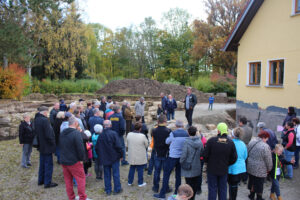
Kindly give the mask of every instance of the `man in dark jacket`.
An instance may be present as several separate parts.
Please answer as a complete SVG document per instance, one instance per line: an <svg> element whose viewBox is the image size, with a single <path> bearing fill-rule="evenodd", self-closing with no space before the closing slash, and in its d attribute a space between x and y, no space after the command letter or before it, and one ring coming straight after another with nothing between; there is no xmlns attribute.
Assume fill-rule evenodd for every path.
<svg viewBox="0 0 300 200"><path fill-rule="evenodd" d="M192 118L194 107L195 107L197 103L197 99L196 95L192 94L192 89L189 87L187 90L187 94L184 101L185 105L185 111L186 111L185 115L187 119L189 127L190 126L192 126Z"/></svg>
<svg viewBox="0 0 300 200"><path fill-rule="evenodd" d="M44 106L43 106L39 108L40 112L36 114L35 120L34 121L35 133L37 134L38 138L39 145L40 159L39 174L38 181L38 185L42 185L46 188L56 187L57 185L58 184L52 182L53 164L53 159L52 154L56 152L55 136L54 132L47 117L48 115L48 108Z"/></svg>
<svg viewBox="0 0 300 200"><path fill-rule="evenodd" d="M167 98L165 94L164 93L160 93L161 100L161 104L162 108L164 114L166 114L167 110L166 112L166 104L168 99Z"/></svg>
<svg viewBox="0 0 300 200"><path fill-rule="evenodd" d="M100 105L99 109L103 111L104 115L103 118L105 118L106 104L107 106L106 97L105 96L101 96L100 99Z"/></svg>
<svg viewBox="0 0 300 200"><path fill-rule="evenodd" d="M60 108L60 104L58 102L54 104L53 108L50 112L50 121L52 128L54 125L57 113L61 110L58 109Z"/></svg>
<svg viewBox="0 0 300 200"><path fill-rule="evenodd" d="M267 139L267 144L270 146L271 150L274 150L275 147L278 142L278 140L276 134L270 129L266 128L266 124L264 122L260 122L257 124L257 128L258 127L260 131L264 131L268 132L270 136L268 140Z"/></svg>
<svg viewBox="0 0 300 200"><path fill-rule="evenodd" d="M124 139L125 129L125 121L120 111L120 107L118 106L114 106L113 111L115 112L109 118L112 124L112 130L113 130L118 133L119 138L122 148L123 153L122 160L122 165L126 165L130 164L126 161L126 151Z"/></svg>
<svg viewBox="0 0 300 200"><path fill-rule="evenodd" d="M155 192L158 192L159 188L160 177L161 169L165 170L165 163L168 155L167 155L169 150L169 146L170 145L166 144L166 139L169 137L171 130L166 127L166 122L167 120L165 115L160 115L158 119L158 127L154 129L152 131L154 143L154 152L155 150L154 164L155 168L153 180L153 186L152 190Z"/></svg>
<svg viewBox="0 0 300 200"><path fill-rule="evenodd" d="M90 117L88 122L90 129L90 131L92 134L95 133L94 128L95 125L98 124L103 125L103 123L104 119L102 118L103 114L102 111L101 111L97 108L96 107L93 111L94 115L91 117Z"/></svg>
<svg viewBox="0 0 300 200"><path fill-rule="evenodd" d="M21 167L26 168L27 168L32 165L31 164L30 158L32 150L32 146L34 135L34 134L31 121L30 120L30 116L26 114L23 117L24 121L22 121L19 127L19 141L23 148L22 156Z"/></svg>
<svg viewBox="0 0 300 200"><path fill-rule="evenodd" d="M118 134L114 131L111 128L111 121L107 120L105 120L103 124L104 128L103 132L99 135L95 148L96 153L99 157L100 166L101 165L103 165L104 171L104 173L105 191L107 195L110 195L112 191L111 180L111 176L113 176L114 186L114 193L117 194L122 192L122 189L120 181L119 162L123 155L121 143L120 143ZM112 170L112 175L111 173Z"/></svg>
<svg viewBox="0 0 300 200"><path fill-rule="evenodd" d="M228 167L236 162L237 158L237 154L235 146L232 140L228 138L227 133L228 135L228 129L226 123L219 123L217 127L218 131L218 136L210 138L207 142L206 147L204 151L204 160L207 164L207 170L208 190L209 188L208 197L209 200L216 200L218 195L220 200L226 200L227 196L227 181Z"/></svg>
<svg viewBox="0 0 300 200"><path fill-rule="evenodd" d="M69 199L75 199L75 194L73 188L73 176L77 182L78 194L80 200L86 200L87 198L85 191L86 178L84 173L82 161L84 160L84 156L85 152L82 138L81 133L77 130L79 127L78 121L75 117L71 117L68 121L70 126L62 132L60 136L60 161L62 165L67 194Z"/></svg>

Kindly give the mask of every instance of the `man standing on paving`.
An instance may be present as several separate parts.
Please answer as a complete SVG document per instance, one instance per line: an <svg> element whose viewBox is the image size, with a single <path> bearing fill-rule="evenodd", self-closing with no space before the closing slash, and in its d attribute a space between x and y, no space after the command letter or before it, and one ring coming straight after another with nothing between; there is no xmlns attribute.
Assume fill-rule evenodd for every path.
<svg viewBox="0 0 300 200"><path fill-rule="evenodd" d="M197 98L195 94L192 94L192 89L193 88L189 87L187 89L187 94L184 101L185 105L185 111L186 111L185 115L187 119L188 123L189 128L191 125L192 127L192 118L194 107L196 106L197 102Z"/></svg>
<svg viewBox="0 0 300 200"><path fill-rule="evenodd" d="M58 186L56 185L58 184L52 182L53 164L53 159L52 154L56 152L55 136L54 132L47 117L49 112L47 107L43 106L39 108L39 113L36 114L34 122L35 132L35 134L37 134L39 145L40 160L38 180L38 185L44 185L44 188L49 188Z"/></svg>
<svg viewBox="0 0 300 200"><path fill-rule="evenodd" d="M123 160L122 161L122 165L126 165L130 164L126 161L126 151L124 139L125 129L125 121L120 111L120 107L118 106L114 106L113 108L114 114L112 114L109 118L112 124L112 130L113 130L118 133L119 138L122 148L123 155L122 156Z"/></svg>
<svg viewBox="0 0 300 200"><path fill-rule="evenodd" d="M270 129L266 128L266 124L264 122L260 122L257 124L257 128L258 127L260 131L264 131L268 132L270 136L268 140L267 139L267 144L270 146L271 150L274 150L275 147L278 142L276 134Z"/></svg>
<svg viewBox="0 0 300 200"><path fill-rule="evenodd" d="M56 116L59 111L60 104L57 102L56 102L53 107L53 108L50 112L50 122L52 127L54 127L54 123L55 123Z"/></svg>
<svg viewBox="0 0 300 200"><path fill-rule="evenodd" d="M122 186L121 188L120 178L119 161L122 160L122 147L117 133L111 129L111 121L107 120L105 120L103 124L104 128L103 133L99 135L96 145L95 149L96 153L99 157L98 158L101 165L103 165L104 171L104 175L105 191L107 195L110 195L112 191L111 181L111 177L113 177L114 185L114 194L117 194L122 192Z"/></svg>
<svg viewBox="0 0 300 200"><path fill-rule="evenodd" d="M166 106L167 100L168 100L166 95L162 92L163 93L160 93L161 100L161 104L162 108L164 114L166 114L167 110L166 112Z"/></svg>
<svg viewBox="0 0 300 200"><path fill-rule="evenodd" d="M144 97L141 97L140 100L135 103L135 111L136 115L140 115L142 118L142 123L145 123L144 116L145 103L144 102Z"/></svg>
<svg viewBox="0 0 300 200"><path fill-rule="evenodd" d="M253 129L247 125L247 118L243 116L242 116L239 121L239 126L243 129L244 133L243 137L241 139L247 146L250 141L252 137L252 135Z"/></svg>

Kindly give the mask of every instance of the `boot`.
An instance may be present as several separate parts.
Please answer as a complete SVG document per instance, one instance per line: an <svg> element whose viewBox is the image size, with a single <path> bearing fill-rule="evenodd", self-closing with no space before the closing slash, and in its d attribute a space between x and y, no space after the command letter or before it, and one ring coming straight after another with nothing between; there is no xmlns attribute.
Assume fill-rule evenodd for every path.
<svg viewBox="0 0 300 200"><path fill-rule="evenodd" d="M270 199L272 200L276 200L276 198L275 193L271 193L270 195Z"/></svg>
<svg viewBox="0 0 300 200"><path fill-rule="evenodd" d="M279 195L277 199L279 200L282 200L282 197L280 196Z"/></svg>
<svg viewBox="0 0 300 200"><path fill-rule="evenodd" d="M257 194L257 200L265 200L262 198L262 194Z"/></svg>
<svg viewBox="0 0 300 200"><path fill-rule="evenodd" d="M254 200L255 194L255 192L250 191L250 194L248 196L250 200Z"/></svg>

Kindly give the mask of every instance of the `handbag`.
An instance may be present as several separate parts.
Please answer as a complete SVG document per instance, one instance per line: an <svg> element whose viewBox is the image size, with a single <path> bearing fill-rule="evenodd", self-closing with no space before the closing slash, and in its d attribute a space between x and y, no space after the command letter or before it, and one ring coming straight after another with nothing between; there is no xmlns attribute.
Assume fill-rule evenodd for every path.
<svg viewBox="0 0 300 200"><path fill-rule="evenodd" d="M195 155L197 151L197 149L195 149L194 154L191 160L183 162L182 164L181 162L181 168L185 170L190 170L192 167L192 162L194 159Z"/></svg>

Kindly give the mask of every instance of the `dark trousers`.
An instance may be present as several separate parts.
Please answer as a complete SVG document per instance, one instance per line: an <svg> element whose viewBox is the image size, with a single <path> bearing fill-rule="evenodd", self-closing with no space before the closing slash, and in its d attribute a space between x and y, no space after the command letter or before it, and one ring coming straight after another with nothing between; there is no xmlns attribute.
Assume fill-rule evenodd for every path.
<svg viewBox="0 0 300 200"><path fill-rule="evenodd" d="M126 120L126 137L127 135L131 130L132 122L132 121L133 120Z"/></svg>
<svg viewBox="0 0 300 200"><path fill-rule="evenodd" d="M111 176L113 176L114 186L114 192L119 192L122 188L121 189L120 176L119 165L119 161L117 161L111 165L104 166L104 178L105 190L106 194L111 194L112 190L111 181Z"/></svg>
<svg viewBox="0 0 300 200"><path fill-rule="evenodd" d="M44 183L44 185L48 185L51 184L52 180L53 166L53 159L52 154L42 154L40 152L39 174L38 175L38 183Z"/></svg>
<svg viewBox="0 0 300 200"><path fill-rule="evenodd" d="M96 157L94 165L94 169L96 176L96 178L102 178L103 168L104 167L100 164L100 160L101 159L97 158Z"/></svg>
<svg viewBox="0 0 300 200"><path fill-rule="evenodd" d="M186 111L185 115L188 122L188 125L191 126L192 126L192 121L193 109L186 109Z"/></svg>
<svg viewBox="0 0 300 200"><path fill-rule="evenodd" d="M207 173L208 187L208 200L216 200L218 195L218 199L221 200L226 200L227 196L227 174L222 176L218 176Z"/></svg>
<svg viewBox="0 0 300 200"><path fill-rule="evenodd" d="M130 167L128 177L128 184L132 184L134 180L135 169L136 171L137 169L138 177L138 185L142 185L143 183L143 173L145 165L130 165Z"/></svg>
<svg viewBox="0 0 300 200"><path fill-rule="evenodd" d="M151 156L149 161L148 170L148 175L152 175L153 167L154 169L154 163L155 151L156 150L152 149Z"/></svg>
<svg viewBox="0 0 300 200"><path fill-rule="evenodd" d="M198 175L198 184L197 191L202 192L202 176L204 175L202 175L204 163L204 160L201 160L201 173L199 177Z"/></svg>
<svg viewBox="0 0 300 200"><path fill-rule="evenodd" d="M165 169L165 165L166 159L165 157L159 157L155 156L154 159L154 165L155 169L153 179L153 190L157 190L159 189L160 175L162 169Z"/></svg>
<svg viewBox="0 0 300 200"><path fill-rule="evenodd" d="M197 192L198 184L199 176L195 176L197 177L192 177L188 178L188 177L185 178L186 184L190 185L192 187L194 194L193 192L193 197L189 199L191 200L194 200Z"/></svg>
<svg viewBox="0 0 300 200"><path fill-rule="evenodd" d="M275 180L273 176L272 180L271 193L275 193L278 198L280 195L280 187L279 183L280 175L276 177L276 178Z"/></svg>
<svg viewBox="0 0 300 200"><path fill-rule="evenodd" d="M173 121L174 119L175 113L174 109L173 111L167 111L167 119L168 121L172 119Z"/></svg>
<svg viewBox="0 0 300 200"><path fill-rule="evenodd" d="M229 192L229 200L235 200L237 199L238 185L241 180L241 178L243 174L239 174L233 175L234 174L229 174L228 176Z"/></svg>
<svg viewBox="0 0 300 200"><path fill-rule="evenodd" d="M295 164L294 165L295 167L299 167L299 158L300 146L298 146L296 147L295 156Z"/></svg>
<svg viewBox="0 0 300 200"><path fill-rule="evenodd" d="M145 123L145 120L143 115L142 118L142 123Z"/></svg>
<svg viewBox="0 0 300 200"><path fill-rule="evenodd" d="M177 190L178 188L181 184L181 171L180 158L174 158L168 157L166 161L165 168L164 167L163 183L159 196L163 198L165 198L165 195L166 193L169 189L169 182L170 176L174 168L175 168L175 189L174 194L177 194Z"/></svg>

